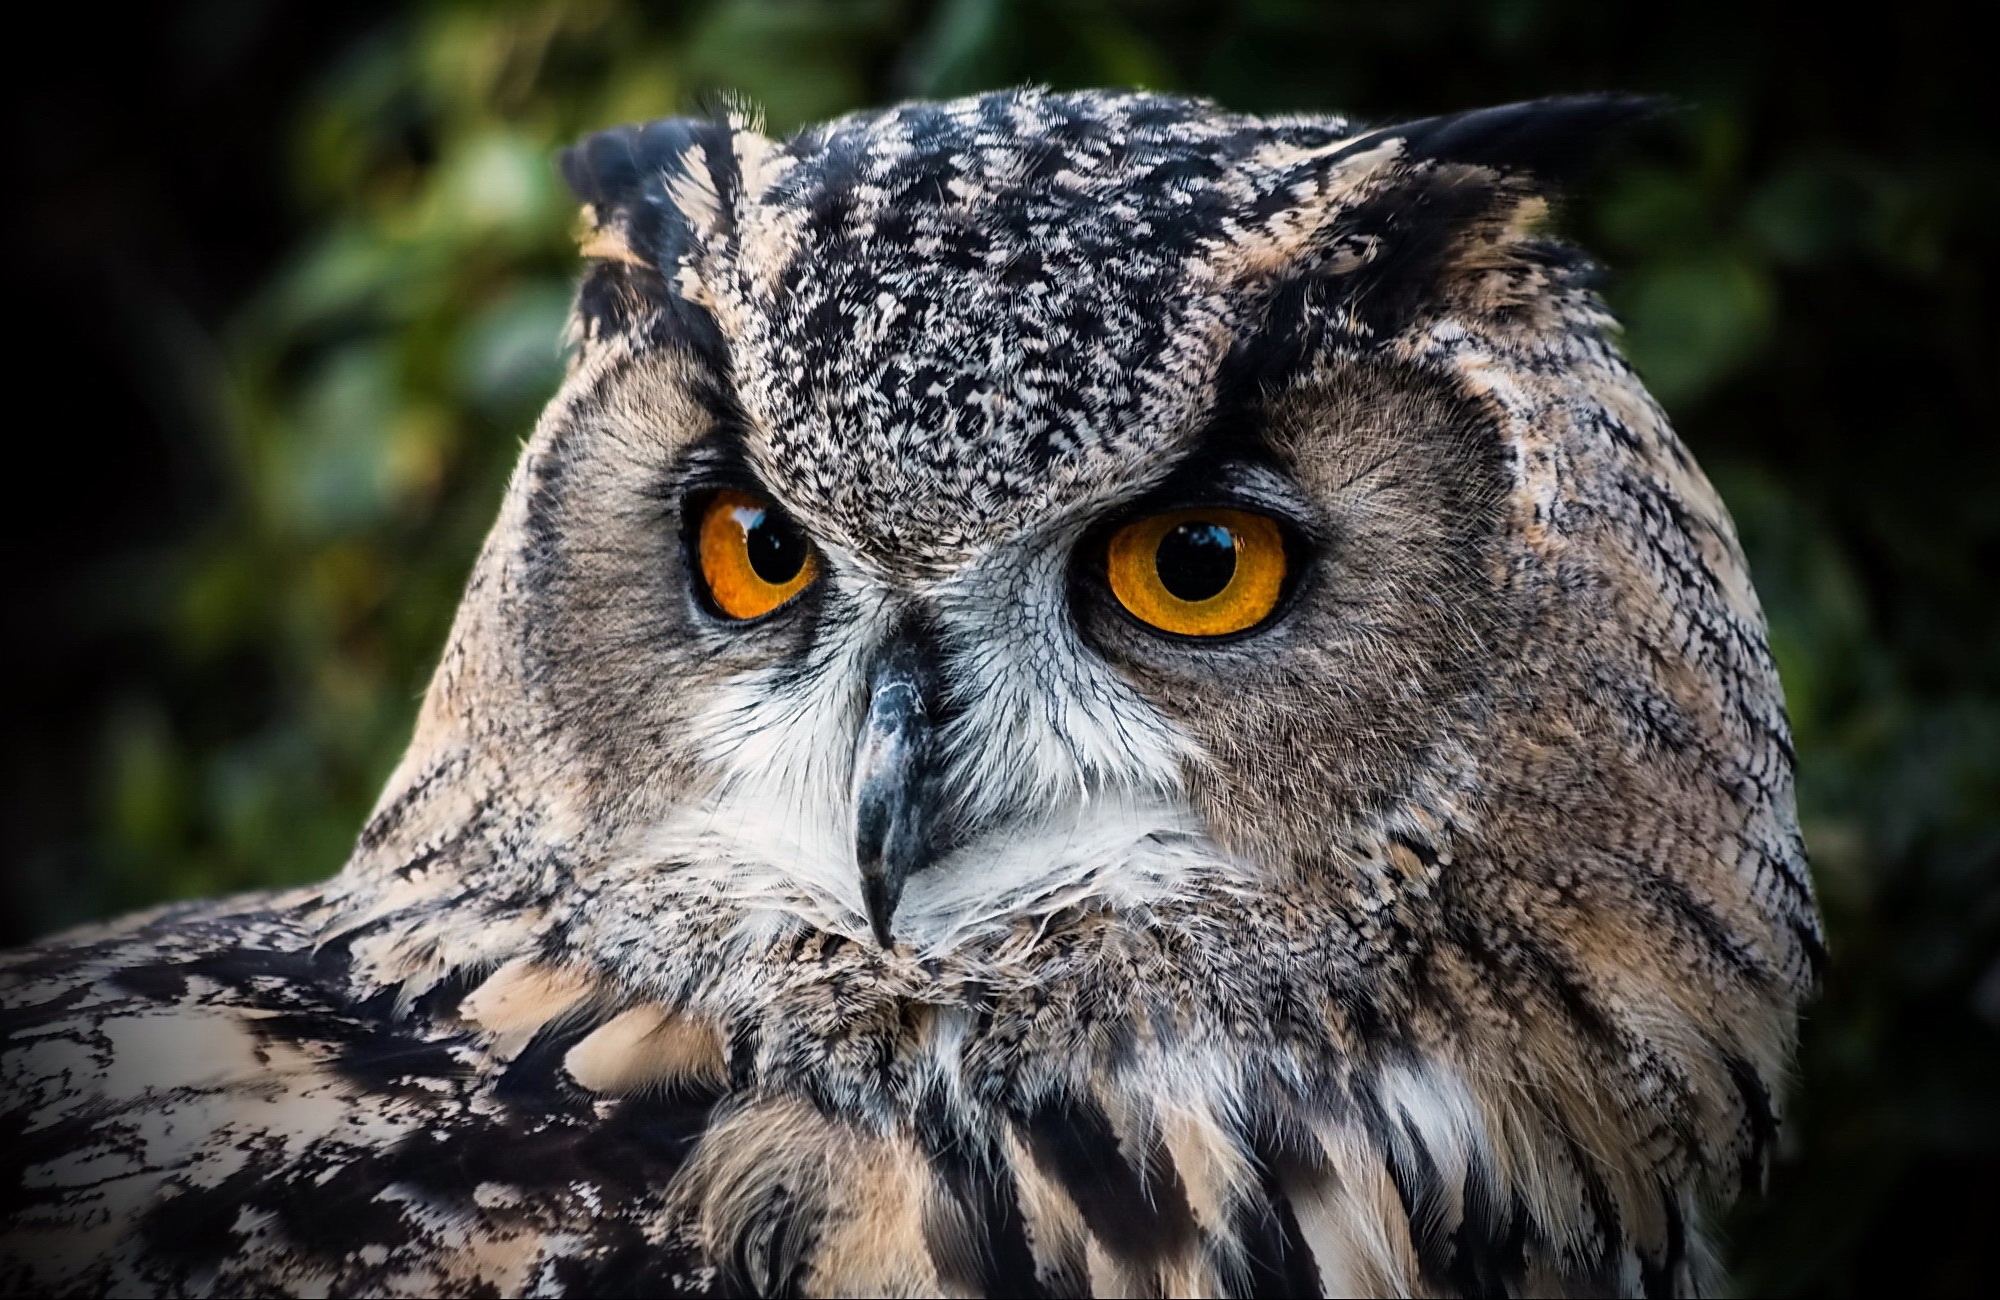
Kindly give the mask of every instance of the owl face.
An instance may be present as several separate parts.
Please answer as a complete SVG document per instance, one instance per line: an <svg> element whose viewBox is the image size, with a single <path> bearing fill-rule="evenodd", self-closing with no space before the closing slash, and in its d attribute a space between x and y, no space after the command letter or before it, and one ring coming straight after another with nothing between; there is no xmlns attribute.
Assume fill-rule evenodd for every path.
<svg viewBox="0 0 2000 1300"><path fill-rule="evenodd" d="M643 357L620 361L566 421L561 480L542 489L545 528L559 541L533 596L531 673L545 682L555 735L598 799L633 800L634 855L674 862L686 887L790 911L831 932L929 948L1106 898L1131 906L1188 887L1190 874L1241 885L1328 868L1351 821L1420 795L1436 751L1466 746L1480 686L1505 635L1493 583L1504 488L1497 435L1474 406L1408 368L1365 364L1307 376L1240 419L1196 432L1178 456L1135 445L1095 479L1022 513L1013 503L991 536L948 554L897 544L915 513L949 489L931 462L901 466L895 496L835 495L750 448L742 426L677 400L678 428L657 416L672 366Z"/></svg>
<svg viewBox="0 0 2000 1300"><path fill-rule="evenodd" d="M629 207L595 208L619 254L583 294L584 362L531 460L533 533L545 538L525 619L530 679L546 683L545 733L586 781L590 805L620 804L621 856L675 864L652 888L785 912L829 932L932 951L1099 903L1132 908L1206 884L1246 890L1335 867L1347 841L1406 804L1448 804L1439 776L1469 752L1512 618L1500 589L1509 449L1494 414L1424 367L1361 347L1372 327L1333 305L1383 236L1338 226L1343 190L1367 193L1388 148L1321 125L1276 127L1152 100L1034 103L1057 117L1026 137L1004 99L852 119L782 146L745 145L742 132L663 145L658 178L685 224L679 266ZM1330 211L1245 222L1242 205L1323 194ZM593 192L615 138L572 157L580 189Z"/></svg>

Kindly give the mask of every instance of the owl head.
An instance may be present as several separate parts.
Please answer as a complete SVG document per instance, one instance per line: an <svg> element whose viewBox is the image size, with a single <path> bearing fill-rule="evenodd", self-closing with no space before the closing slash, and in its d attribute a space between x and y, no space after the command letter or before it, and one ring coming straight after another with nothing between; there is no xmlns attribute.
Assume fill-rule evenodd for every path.
<svg viewBox="0 0 2000 1300"><path fill-rule="evenodd" d="M715 1029L734 1073L891 1126L939 1087L1027 1115L1037 1106L1176 1096L1270 1135L1351 1125L1373 1149L1486 1162L1545 1238L1582 1261L1612 1236L1663 1252L1695 1200L1732 1189L1769 1141L1772 1090L1819 941L1792 804L1792 751L1759 609L1725 509L1615 346L1586 262L1546 233L1547 187L1593 137L1640 110L1628 99L1562 98L1367 130L1333 117L1253 118L1169 96L1022 90L852 115L777 141L743 118L665 121L595 135L564 156L584 228L570 374L527 445L424 705L416 736L335 891L336 921L373 981L413 992L498 968L616 1004L639 997Z"/></svg>

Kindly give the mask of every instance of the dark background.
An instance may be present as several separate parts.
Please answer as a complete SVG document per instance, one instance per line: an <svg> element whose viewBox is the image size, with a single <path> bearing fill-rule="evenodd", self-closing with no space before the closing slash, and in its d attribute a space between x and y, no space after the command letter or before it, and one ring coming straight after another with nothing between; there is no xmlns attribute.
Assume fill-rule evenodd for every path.
<svg viewBox="0 0 2000 1300"><path fill-rule="evenodd" d="M560 370L555 341L573 269L567 201L547 164L553 149L589 128L696 108L730 88L764 104L777 131L853 106L1017 83L1128 84L1201 93L1247 111L1322 109L1382 120L1577 89L1660 91L1685 107L1631 139L1571 196L1561 223L1604 259L1631 353L1735 511L1769 615L1800 747L1800 806L1831 933L1833 972L1808 1020L1793 1107L1769 1198L1735 1216L1730 1257L1746 1294L1985 1293L2000 1202L2000 458L1993 412L1996 164L1990 60L1955 7L1919 0L1871 10L1865 22L1750 3L1511 0L1104 2L1097 0L728 0L648 7L605 0L297 6L269 0L170 0L142 12L47 8L7 87L12 404L5 519L8 624L4 942L166 898L312 880L334 870L397 752L507 469Z"/></svg>

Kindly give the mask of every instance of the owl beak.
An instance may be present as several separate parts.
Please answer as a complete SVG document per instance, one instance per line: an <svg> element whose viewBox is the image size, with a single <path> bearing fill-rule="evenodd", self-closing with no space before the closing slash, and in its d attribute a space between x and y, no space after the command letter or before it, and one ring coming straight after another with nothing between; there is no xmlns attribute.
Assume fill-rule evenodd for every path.
<svg viewBox="0 0 2000 1300"><path fill-rule="evenodd" d="M879 654L871 673L868 711L855 751L853 793L856 816L856 854L864 900L875 939L885 949L893 946L891 923L907 878L931 864L935 784L929 771L933 739L932 701L935 673L924 637L907 628L897 633Z"/></svg>

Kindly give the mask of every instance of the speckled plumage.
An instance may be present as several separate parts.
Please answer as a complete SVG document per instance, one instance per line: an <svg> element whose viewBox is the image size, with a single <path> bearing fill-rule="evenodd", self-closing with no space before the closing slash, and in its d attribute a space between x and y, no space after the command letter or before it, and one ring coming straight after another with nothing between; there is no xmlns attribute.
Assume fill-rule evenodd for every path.
<svg viewBox="0 0 2000 1300"><path fill-rule="evenodd" d="M1172 97L1023 91L855 115L774 143L743 121L672 121L595 136L565 159L588 222L572 372L529 444L473 578L410 747L342 874L317 889L174 909L54 940L6 965L3 1067L11 1185L0 1289L82 1293L1553 1294L1688 1292L1710 1280L1710 1213L1759 1177L1818 930L1792 807L1790 743L1760 614L1724 508L1612 344L1580 258L1537 233L1547 174L1631 103L1560 99L1366 132L1334 118L1252 119ZM1156 636L1114 609L1088 560L1106 525L1146 506L1229 501L1292 520L1304 540L1303 576L1268 627L1200 645ZM872 655L913 628L936 666L938 862L909 881L887 951L872 940L855 871L854 757ZM691 594L680 513L691 491L735 482L770 493L821 549L824 576L776 615L725 626Z"/></svg>

